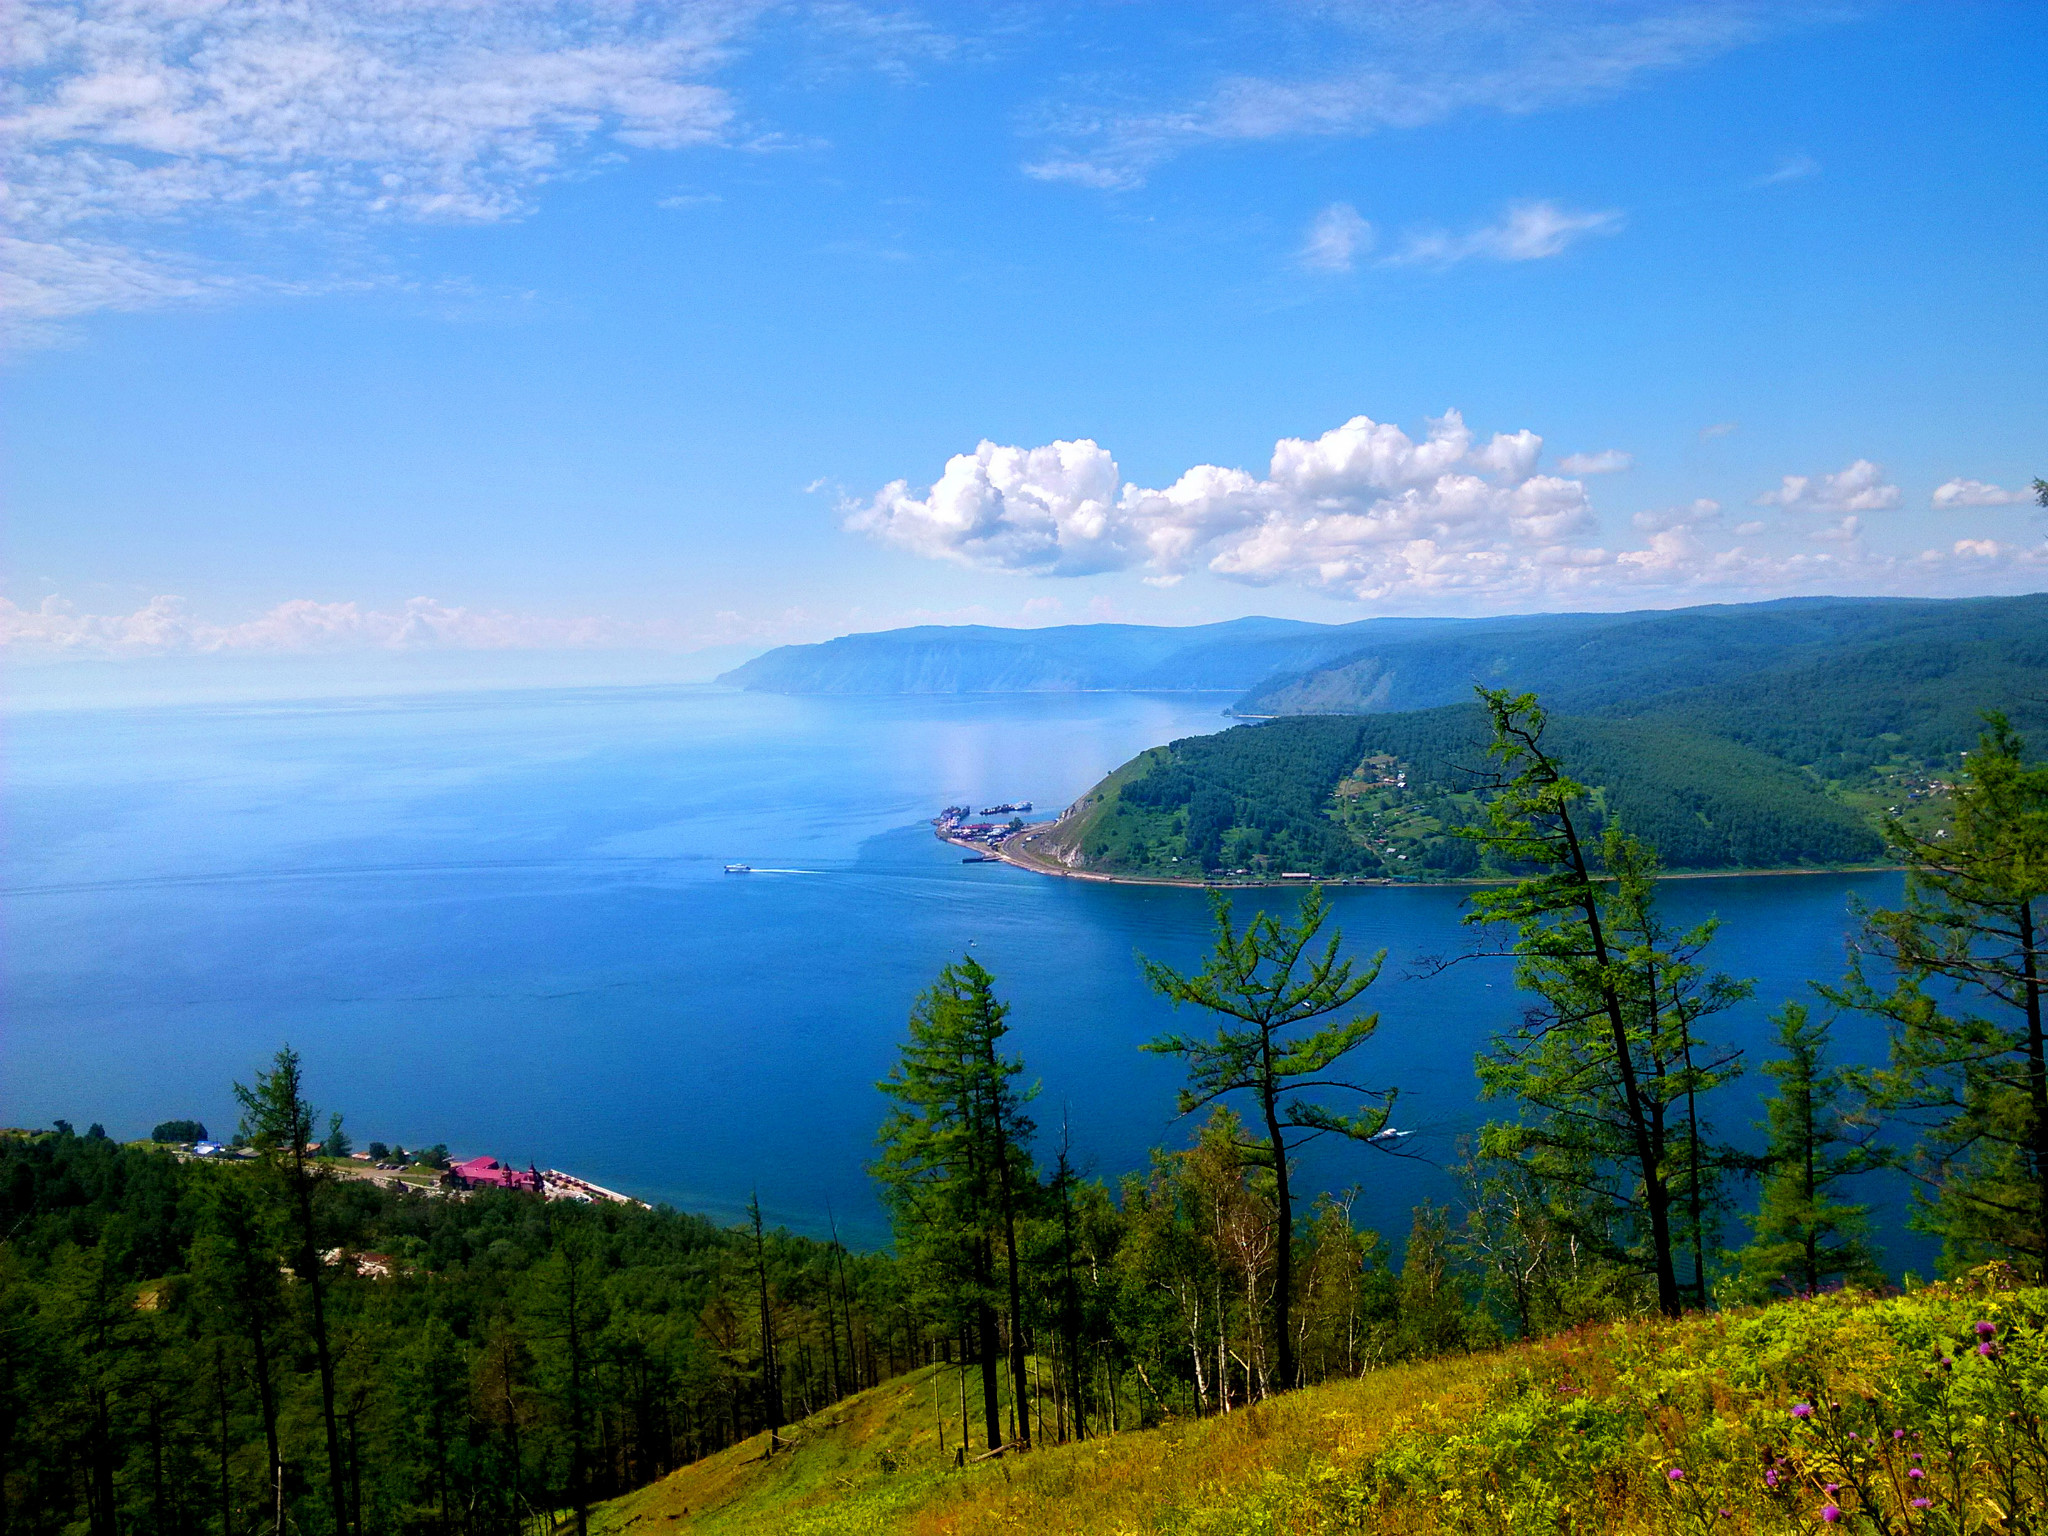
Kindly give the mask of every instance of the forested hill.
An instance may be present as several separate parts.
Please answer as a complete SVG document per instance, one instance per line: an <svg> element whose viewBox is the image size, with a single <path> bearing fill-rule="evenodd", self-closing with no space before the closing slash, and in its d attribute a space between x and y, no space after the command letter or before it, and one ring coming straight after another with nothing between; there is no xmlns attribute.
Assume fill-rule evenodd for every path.
<svg viewBox="0 0 2048 1536"><path fill-rule="evenodd" d="M1698 870L1839 866L1881 858L1880 820L1894 811L1931 828L1941 818L1945 787L1983 727L1983 711L2000 708L2039 745L2048 745L2048 596L1833 609L1790 603L1769 614L1701 611L1632 621L1597 640L1545 641L1478 667L1473 646L1449 636L1435 675L1447 680L1456 665L1494 685L1536 689L1556 712L1549 740L1575 775L1598 789L1597 814L1614 814L1658 846L1669 868ZM1380 713L1352 703L1353 713L1305 713L1173 743L1142 755L1091 791L1060 826L1026 845L1069 866L1103 872L1194 877L1228 873L1424 878L1496 873L1451 829L1479 818L1487 731L1476 704ZM1267 704L1364 681L1368 663L1298 678ZM1394 673L1382 673L1372 692L1395 697Z"/></svg>
<svg viewBox="0 0 2048 1536"><path fill-rule="evenodd" d="M1485 765L1486 720L1480 708L1460 705L1424 712L1287 719L1179 741L1144 754L1084 798L1061 826L1032 845L1072 866L1100 872L1195 877L1220 871L1258 875L1299 872L1338 877L1442 878L1488 873L1472 844L1448 832L1484 814L1477 786ZM1867 813L1784 761L1745 745L1661 721L1616 721L1570 716L1555 719L1547 740L1585 781L1600 786L1598 814L1615 814L1658 846L1675 870L1855 864L1878 858L1882 846Z"/></svg>
<svg viewBox="0 0 2048 1536"><path fill-rule="evenodd" d="M1956 600L1811 599L1663 612L1576 616L1586 622L1566 629L1538 620L1507 621L1486 630L1455 628L1428 636L1381 635L1343 658L1263 682L1240 698L1234 710L1252 716L1418 709L1467 699L1475 682L1537 690L1558 709L1574 712L1609 711L1665 698L1681 690L1732 687L1739 698L1758 675L1828 668L1852 675L1879 661L1892 674L1914 678L1941 668L1943 657L1989 662L2002 652L2023 666L2036 667L2048 637L2048 593L2018 597Z"/></svg>
<svg viewBox="0 0 2048 1536"><path fill-rule="evenodd" d="M1261 617L1183 628L1112 624L1023 629L926 626L775 649L722 676L721 682L749 690L795 694L939 694L992 692L1217 690L1240 695L1237 711L1251 715L1412 710L1461 701L1475 680L1519 679L1575 711L1738 679L1750 671L1911 635L1992 638L2048 627L2048 597L1956 601L1817 598L1676 610L1507 616L1475 619L1375 619L1335 626Z"/></svg>

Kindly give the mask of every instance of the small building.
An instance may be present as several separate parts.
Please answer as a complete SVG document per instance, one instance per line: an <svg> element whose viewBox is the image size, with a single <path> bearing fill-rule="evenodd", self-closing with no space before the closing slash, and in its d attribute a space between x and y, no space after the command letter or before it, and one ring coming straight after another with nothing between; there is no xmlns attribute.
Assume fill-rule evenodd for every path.
<svg viewBox="0 0 2048 1536"><path fill-rule="evenodd" d="M476 1157L451 1164L443 1181L457 1189L498 1187L535 1193L541 1192L541 1180L537 1169L515 1170L490 1157Z"/></svg>

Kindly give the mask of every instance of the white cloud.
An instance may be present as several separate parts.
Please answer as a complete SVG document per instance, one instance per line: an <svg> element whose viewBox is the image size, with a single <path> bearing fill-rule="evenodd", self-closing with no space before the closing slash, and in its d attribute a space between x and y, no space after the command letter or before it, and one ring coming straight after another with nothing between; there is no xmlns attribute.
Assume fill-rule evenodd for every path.
<svg viewBox="0 0 2048 1536"><path fill-rule="evenodd" d="M1823 476L1816 480L1808 476L1784 475L1778 488L1756 497L1754 506L1779 506L1787 509L1855 513L1896 508L1901 502L1900 488L1885 481L1882 466L1866 459L1857 459L1838 473Z"/></svg>
<svg viewBox="0 0 2048 1536"><path fill-rule="evenodd" d="M1972 479L1954 478L1936 488L1931 495L1931 505L1938 508L1982 507L2025 504L2036 499L2032 489L2006 489L1994 484Z"/></svg>
<svg viewBox="0 0 2048 1536"><path fill-rule="evenodd" d="M125 0L29 0L12 15L15 49L0 127L11 164L1 211L20 242L5 253L17 312L44 317L219 296L237 280L149 250L204 222L266 217L274 234L374 221L485 222L521 216L545 182L585 172L621 151L740 143L736 102L712 80L766 0L476 0L451 6L434 0L233 0L156 4Z"/></svg>
<svg viewBox="0 0 2048 1536"><path fill-rule="evenodd" d="M1774 185L1808 178L1819 173L1822 167L1819 162L1808 155L1801 153L1785 157L1774 170L1757 180L1753 185L1760 187Z"/></svg>
<svg viewBox="0 0 2048 1536"><path fill-rule="evenodd" d="M1302 266L1316 270L1330 272L1347 272L1353 269L1357 257L1371 250L1375 238L1372 226L1348 203L1336 202L1323 209L1312 223L1299 257Z"/></svg>
<svg viewBox="0 0 2048 1536"><path fill-rule="evenodd" d="M1660 533L1679 528L1701 529L1715 525L1720 521L1722 509L1720 502L1703 498L1686 505L1637 512L1631 519L1632 526L1641 532ZM1762 524L1745 525L1746 531L1755 532Z"/></svg>
<svg viewBox="0 0 2048 1536"><path fill-rule="evenodd" d="M1578 453L1567 456L1560 461L1560 467L1566 474L1581 475L1597 475L1624 472L1633 466L1633 455L1625 451L1610 449L1594 453Z"/></svg>
<svg viewBox="0 0 2048 1536"><path fill-rule="evenodd" d="M1074 102L1046 110L1042 134L1059 147L1025 168L1033 176L1117 190L1138 186L1152 166L1205 145L1311 137L1356 137L1425 125L1474 112L1522 115L1615 95L1653 74L1703 62L1798 21L1805 6L1775 7L1710 0L1652 0L1622 5L1522 0L1453 6L1342 3L1290 8L1290 22L1319 66L1299 75L1233 75L1176 89L1171 99L1144 106Z"/></svg>
<svg viewBox="0 0 2048 1536"><path fill-rule="evenodd" d="M1702 441L1708 441L1731 435L1739 430L1739 422L1731 420L1710 424L1701 428L1698 435Z"/></svg>
<svg viewBox="0 0 2048 1536"><path fill-rule="evenodd" d="M1574 212L1552 201L1533 201L1510 205L1497 222L1457 236L1442 232L1421 232L1409 235L1399 250L1385 258L1386 264L1446 266L1475 258L1505 261L1526 261L1558 256L1587 235L1616 235L1625 223L1622 215L1615 210Z"/></svg>
<svg viewBox="0 0 2048 1536"><path fill-rule="evenodd" d="M426 597L413 598L396 610L366 609L353 602L286 601L253 619L223 624L196 617L177 596L158 596L131 614L80 614L72 604L53 597L31 610L0 598L0 651L18 657L241 653L309 653L371 649L396 650L443 649L469 650L604 649L623 647L680 648L732 640L737 616L720 615L718 623L703 633L677 623L632 623L593 617L558 617L452 607Z"/></svg>
<svg viewBox="0 0 2048 1536"><path fill-rule="evenodd" d="M2045 552L2002 548L1994 556L1936 551L1905 558L1873 554L1861 543L1859 518L1847 510L1812 536L1826 547L1780 553L1737 544L1722 548L1722 507L1707 498L1634 516L1644 548L1614 549L1595 544L1596 520L1582 481L1535 473L1543 439L1527 430L1479 439L1450 411L1419 437L1361 415L1314 439L1280 439L1263 474L1212 464L1195 465L1161 488L1125 481L1110 450L1086 438L1026 448L986 442L949 460L938 480L921 492L899 479L866 500L840 502L845 527L924 556L982 569L1056 577L1128 570L1154 586L1169 586L1196 572L1253 585L1286 583L1396 609L1579 601L1605 594L1777 594L1805 590L1926 590L1964 572L2026 575L2048 564ZM1853 467L1828 482L1847 501L1869 496L1875 485ZM1739 541L1764 530L1752 521L1734 531Z"/></svg>

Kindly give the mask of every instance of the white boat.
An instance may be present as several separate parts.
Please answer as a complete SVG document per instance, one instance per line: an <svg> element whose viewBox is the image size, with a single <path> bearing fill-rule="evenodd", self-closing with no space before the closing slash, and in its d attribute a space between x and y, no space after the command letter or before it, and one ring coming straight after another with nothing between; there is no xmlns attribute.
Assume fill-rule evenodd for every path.
<svg viewBox="0 0 2048 1536"><path fill-rule="evenodd" d="M729 874L744 874L753 872L752 866L742 863L726 863L723 871Z"/></svg>

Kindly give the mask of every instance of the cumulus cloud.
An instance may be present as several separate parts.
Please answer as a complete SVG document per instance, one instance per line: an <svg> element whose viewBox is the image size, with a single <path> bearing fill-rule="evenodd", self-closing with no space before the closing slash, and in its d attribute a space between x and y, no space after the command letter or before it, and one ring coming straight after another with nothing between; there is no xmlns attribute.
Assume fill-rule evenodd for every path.
<svg viewBox="0 0 2048 1536"><path fill-rule="evenodd" d="M1302 266L1315 270L1329 272L1347 272L1352 270L1358 256L1371 250L1374 240L1374 229L1349 203L1337 202L1321 211L1311 225L1299 257Z"/></svg>
<svg viewBox="0 0 2048 1536"><path fill-rule="evenodd" d="M1633 466L1633 455L1622 450L1609 449L1594 453L1577 453L1567 456L1560 461L1560 467L1566 474L1581 475L1599 475L1626 471Z"/></svg>
<svg viewBox="0 0 2048 1536"><path fill-rule="evenodd" d="M1931 495L1931 505L1938 509L2026 504L2036 499L2032 489L2008 489L1975 479L1954 478L1937 487Z"/></svg>
<svg viewBox="0 0 2048 1536"><path fill-rule="evenodd" d="M1439 231L1409 234L1400 249L1385 258L1388 265L1446 266L1476 258L1503 261L1527 261L1559 256L1581 239L1591 235L1614 235L1625 223L1619 211L1571 211L1552 201L1533 201L1510 205L1498 221L1458 236Z"/></svg>
<svg viewBox="0 0 2048 1536"><path fill-rule="evenodd" d="M1838 516L1815 535L1824 547L1783 553L1724 542L1721 504L1705 499L1634 515L1644 548L1606 548L1582 480L1536 473L1544 442L1527 429L1480 438L1451 410L1417 436L1361 415L1316 438L1281 438L1262 473L1214 464L1195 464L1165 486L1149 487L1125 480L1110 449L1090 438L1026 448L986 442L949 460L936 481L921 489L900 478L864 500L840 501L846 528L929 558L979 569L1058 577L1130 571L1152 585L1172 585L1197 572L1251 585L1292 584L1342 597L1408 608L1575 600L1605 594L1925 589L1967 565L1981 576L1983 557L1957 550L1896 557L1870 553L1847 502L1868 497L1878 482L1852 469L1820 485ZM2048 566L2048 553L2001 548L1991 559L2001 572ZM1752 521L1733 531L1739 541L1764 530Z"/></svg>
<svg viewBox="0 0 2048 1536"><path fill-rule="evenodd" d="M1163 488L1124 483L1112 454L1092 440L1064 441L1029 450L986 442L948 462L939 480L920 496L902 479L844 510L848 527L927 556L988 568L1064 576L1137 568L1153 579L1173 580L1199 568L1255 585L1288 580L1363 597L1419 583L1453 587L1492 564L1499 544L1551 550L1592 524L1580 483L1533 473L1542 442L1533 432L1502 433L1479 443L1455 410L1432 422L1422 440L1361 415L1315 439L1278 441L1264 476L1210 464L1194 466Z"/></svg>
<svg viewBox="0 0 2048 1536"><path fill-rule="evenodd" d="M1685 505L1642 511L1632 515L1632 525L1641 532L1660 533L1680 528L1698 529L1716 525L1720 520L1722 509L1720 502L1703 498ZM1762 525L1745 525L1743 531L1756 532Z"/></svg>
<svg viewBox="0 0 2048 1536"><path fill-rule="evenodd" d="M1824 512L1857 513L1895 508L1901 503L1900 488L1885 481L1882 466L1860 457L1839 472L1817 478L1793 475L1783 476L1779 487L1755 498L1754 505Z"/></svg>
<svg viewBox="0 0 2048 1536"><path fill-rule="evenodd" d="M242 653L310 653L351 650L502 650L640 647L671 648L729 638L721 628L703 636L671 623L636 624L595 617L564 617L475 610L419 596L392 610L367 609L353 602L287 601L252 619L221 624L196 616L179 596L159 596L128 614L89 614L54 596L29 610L0 598L0 652L30 657Z"/></svg>
<svg viewBox="0 0 2048 1536"><path fill-rule="evenodd" d="M1039 132L1053 147L1023 167L1032 176L1117 191L1140 185L1154 165L1203 146L1317 137L1346 138L1417 127L1477 112L1523 115L1615 95L1658 73L1699 64L1805 19L1803 5L1769 7L1733 0L1631 0L1621 5L1569 0L1445 6L1337 4L1295 8L1291 19L1317 62L1309 71L1256 75L1238 73L1170 88L1164 98L1147 103L1071 101L1046 107Z"/></svg>

